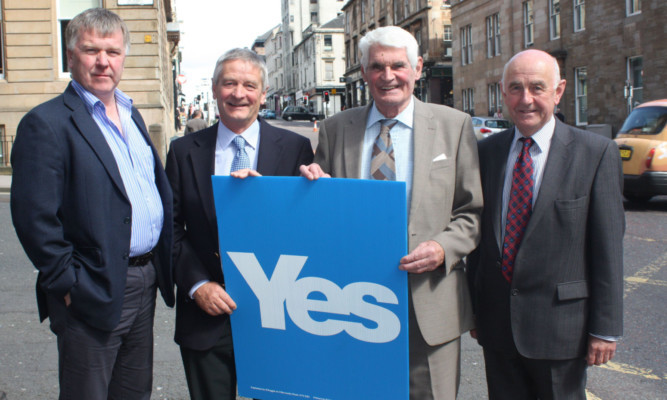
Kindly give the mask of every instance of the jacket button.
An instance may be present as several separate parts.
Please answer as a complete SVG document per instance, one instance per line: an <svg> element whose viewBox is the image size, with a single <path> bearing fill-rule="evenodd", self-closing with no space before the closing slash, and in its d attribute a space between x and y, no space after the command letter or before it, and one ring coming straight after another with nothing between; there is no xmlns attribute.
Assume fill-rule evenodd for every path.
<svg viewBox="0 0 667 400"><path fill-rule="evenodd" d="M124 223L125 224L129 224L131 220L130 217L125 217L123 221Z"/></svg>
<svg viewBox="0 0 667 400"><path fill-rule="evenodd" d="M514 289L511 291L511 295L513 296L517 296L519 294L519 290L518 289Z"/></svg>
<svg viewBox="0 0 667 400"><path fill-rule="evenodd" d="M123 256L123 260L128 260L129 258L129 254L127 253L126 252Z"/></svg>
<svg viewBox="0 0 667 400"><path fill-rule="evenodd" d="M218 252L215 252L214 254L217 259L220 259L220 256Z"/></svg>

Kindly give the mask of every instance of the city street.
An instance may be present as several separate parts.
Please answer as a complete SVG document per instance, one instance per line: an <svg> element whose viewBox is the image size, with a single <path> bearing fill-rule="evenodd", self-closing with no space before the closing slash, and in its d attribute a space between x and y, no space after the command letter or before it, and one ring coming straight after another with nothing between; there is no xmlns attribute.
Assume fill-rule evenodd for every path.
<svg viewBox="0 0 667 400"><path fill-rule="evenodd" d="M590 368L588 385L589 399L611 400L618 399L664 399L667 392L666 336L667 322L665 307L667 300L667 195L655 199L645 206L626 205L627 228L624 242L625 256L625 335L619 346L616 358L606 366ZM36 307L34 287L37 274L25 255L17 239L12 226L9 208L9 195L0 193L0 257L2 264L0 275L0 400L33 399L57 399L57 359L55 339L47 323L39 324ZM178 348L173 341L174 312L160 301L155 318L155 365L153 399L188 399ZM459 399L474 400L486 398L485 382L480 348L466 335L463 342L461 389ZM295 130L312 129L312 123L283 123ZM276 121L278 125L284 126L282 121Z"/></svg>

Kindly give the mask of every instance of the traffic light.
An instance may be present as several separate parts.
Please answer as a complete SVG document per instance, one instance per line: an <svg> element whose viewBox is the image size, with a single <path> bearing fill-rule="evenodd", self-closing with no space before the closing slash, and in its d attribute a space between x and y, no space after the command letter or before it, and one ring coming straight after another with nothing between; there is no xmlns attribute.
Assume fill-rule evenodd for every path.
<svg viewBox="0 0 667 400"><path fill-rule="evenodd" d="M328 103L330 98L329 97L329 91L324 91L324 102L327 103Z"/></svg>

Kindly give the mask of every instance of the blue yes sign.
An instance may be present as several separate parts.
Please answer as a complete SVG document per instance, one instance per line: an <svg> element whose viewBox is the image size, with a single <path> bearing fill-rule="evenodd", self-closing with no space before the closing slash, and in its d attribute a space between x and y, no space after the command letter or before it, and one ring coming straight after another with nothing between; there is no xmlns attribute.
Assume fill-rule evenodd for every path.
<svg viewBox="0 0 667 400"><path fill-rule="evenodd" d="M238 305L231 318L240 396L264 399L408 399L408 373L407 274L398 269L398 262L407 251L407 226L405 184L401 182L383 182L343 179L321 179L315 182L293 177L262 177L239 180L228 177L213 177L213 181L223 269L227 290Z"/></svg>

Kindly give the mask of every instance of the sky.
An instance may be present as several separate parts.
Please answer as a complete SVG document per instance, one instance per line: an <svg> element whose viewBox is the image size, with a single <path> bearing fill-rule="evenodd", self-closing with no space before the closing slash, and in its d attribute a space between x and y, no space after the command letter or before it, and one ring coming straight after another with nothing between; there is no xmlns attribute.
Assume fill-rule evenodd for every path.
<svg viewBox="0 0 667 400"><path fill-rule="evenodd" d="M176 0L176 15L181 33L179 45L182 53L181 72L187 80L183 87L186 97L186 101L190 102L197 92L203 78L209 79L212 75L216 60L226 51L238 47L251 47L255 39L281 23L281 0Z"/></svg>

